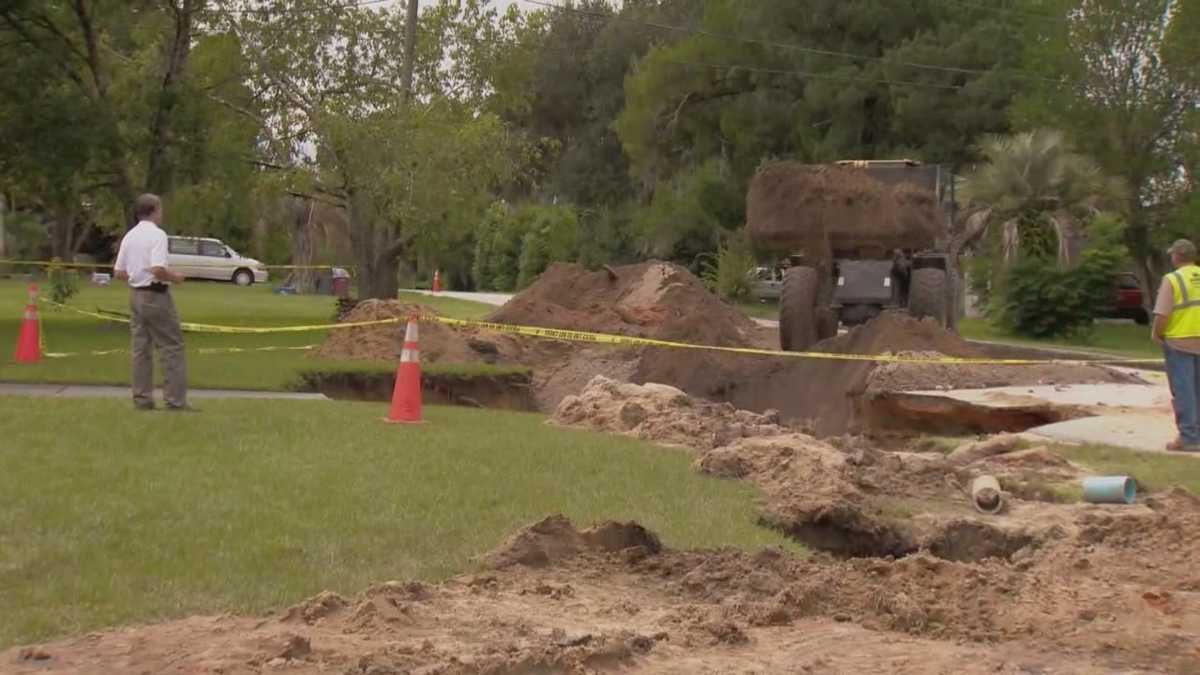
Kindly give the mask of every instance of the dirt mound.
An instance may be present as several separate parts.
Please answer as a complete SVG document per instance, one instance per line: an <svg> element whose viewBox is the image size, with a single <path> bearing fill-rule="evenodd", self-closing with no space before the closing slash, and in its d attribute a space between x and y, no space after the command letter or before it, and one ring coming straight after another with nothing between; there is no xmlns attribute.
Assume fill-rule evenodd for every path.
<svg viewBox="0 0 1200 675"><path fill-rule="evenodd" d="M421 321L419 337L422 363L517 363L531 359L526 353L526 343L509 336L457 329L432 321ZM312 355L316 358L338 360L399 360L402 349L406 328L406 320L395 323L332 330ZM415 315L437 315L435 311L426 306L390 300L369 299L359 302L340 322L348 323L378 321L388 319L403 319Z"/></svg>
<svg viewBox="0 0 1200 675"><path fill-rule="evenodd" d="M1079 470L1042 449L1004 457L1020 448L1016 436L1004 436L966 445L947 455L884 452L853 438L830 443L779 426L774 418L692 398L675 388L653 384L638 386L596 377L580 395L564 400L554 418L555 423L613 432L692 449L697 452L696 469L717 477L746 479L756 484L765 494L761 520L812 547L842 556L905 556L921 550L952 560L1008 559L1026 547L1035 547L1068 531L1073 505L1058 504L1048 484L1079 477ZM1008 496L1005 518L982 517L975 512L967 492L972 480L983 473L999 477L1016 492ZM1038 482L1040 467L1049 469L1044 481Z"/></svg>
<svg viewBox="0 0 1200 675"><path fill-rule="evenodd" d="M270 616L206 616L104 632L0 652L0 669L6 673L145 672L447 673L476 674L637 672L653 674L772 672L1003 673L1060 672L1087 675L1117 672L1180 673L1200 669L1200 577L1193 571L1199 522L1194 498L1166 492L1155 510L1094 507L1076 513L1074 530L1040 548L1024 548L1010 561L955 562L922 552L897 559L800 557L775 549L672 552L638 556L602 552L622 549L623 540L540 567L517 565L431 584L393 581L374 586L348 600L325 593L298 605L310 618L299 622L293 610ZM565 519L547 528L556 532L573 531Z"/></svg>
<svg viewBox="0 0 1200 675"><path fill-rule="evenodd" d="M714 296L700 280L678 265L653 261L592 272L577 264L558 263L550 266L536 282L489 317L494 322L606 333L721 346L746 346L754 343L758 327L739 310Z"/></svg>
<svg viewBox="0 0 1200 675"><path fill-rule="evenodd" d="M316 358L344 360L349 359L398 360L401 354L406 328L405 319L411 315L436 314L428 307L396 301L369 299L361 302L341 319L341 323L367 322L389 319L403 319L397 323L333 330L313 353ZM420 327L421 359L428 362L462 362L481 361L484 355L470 347L465 337L451 329L433 322L423 322Z"/></svg>
<svg viewBox="0 0 1200 675"><path fill-rule="evenodd" d="M551 516L519 530L497 548L485 556L484 560L490 568L501 569L517 565L540 567L558 563L572 558L585 551L618 552L636 549L639 555L657 554L663 549L657 537L636 522L619 523L608 521L582 531L577 530L566 516L560 514Z"/></svg>
<svg viewBox="0 0 1200 675"><path fill-rule="evenodd" d="M578 396L566 397L559 405L553 417L554 423L616 433L653 441L687 447L718 447L747 436L770 436L783 433L775 413L761 414L736 410L730 403L718 404L692 398L677 388L659 384L638 385L618 382L602 376L595 376Z"/></svg>
<svg viewBox="0 0 1200 675"><path fill-rule="evenodd" d="M945 222L945 217L938 206L933 190L905 183L887 185L872 177L867 169L848 166L819 166L780 162L763 167L752 179L747 198L747 221L750 235L758 245L783 250L802 248L814 255L823 250L824 236L828 235L833 251L850 250L865 246L887 253L894 249L933 248Z"/></svg>
<svg viewBox="0 0 1200 675"><path fill-rule="evenodd" d="M877 354L907 352L923 352L962 358L981 358L983 354L980 349L940 325L933 319L919 320L902 311L886 311L867 323L853 328L844 334L830 338L818 344L816 351L856 354Z"/></svg>
<svg viewBox="0 0 1200 675"><path fill-rule="evenodd" d="M831 359L684 352L680 350L648 349L638 362L633 382L666 382L694 396L731 403L738 408L755 411L777 410L785 422L809 426L818 435L827 436L863 430L873 422L865 407L867 394L912 389L979 388L1054 383L1137 382L1137 377L1098 366L1063 364L1042 364L1025 366L888 363ZM818 343L810 351L837 354L902 354L933 358L939 357L984 358L980 349L930 320L919 321L902 312L885 312L878 317L839 336Z"/></svg>
<svg viewBox="0 0 1200 675"><path fill-rule="evenodd" d="M966 366L949 363L923 363L892 362L880 364L872 370L866 389L874 391L929 391L1017 386L1137 382L1137 377L1098 365L1054 363L1050 362L1033 365L1019 365L983 364ZM922 359L936 359L944 353L924 351L899 351L894 356Z"/></svg>

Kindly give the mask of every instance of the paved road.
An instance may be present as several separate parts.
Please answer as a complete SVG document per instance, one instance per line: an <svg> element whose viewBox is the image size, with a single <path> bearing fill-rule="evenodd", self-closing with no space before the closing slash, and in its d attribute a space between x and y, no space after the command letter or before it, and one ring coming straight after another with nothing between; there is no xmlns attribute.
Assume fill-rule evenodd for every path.
<svg viewBox="0 0 1200 675"><path fill-rule="evenodd" d="M501 306L508 302L513 296L513 294L500 293L466 292L442 291L436 295L443 297L477 302L494 306ZM411 289L403 292L415 293L425 295L434 295L431 291L427 290Z"/></svg>
<svg viewBox="0 0 1200 675"><path fill-rule="evenodd" d="M60 397L65 398L130 398L130 391L128 387L61 384L0 383L0 396ZM268 391L218 390L193 389L188 392L189 399L265 399L288 400L330 400L322 394ZM158 391L160 400L162 390Z"/></svg>
<svg viewBox="0 0 1200 675"><path fill-rule="evenodd" d="M502 306L512 298L514 294L496 293L466 292L441 291L438 296L477 302L494 306ZM757 318L753 320L759 325L772 328L778 328L778 321ZM417 293L424 295L434 295L430 290L409 289L403 292Z"/></svg>

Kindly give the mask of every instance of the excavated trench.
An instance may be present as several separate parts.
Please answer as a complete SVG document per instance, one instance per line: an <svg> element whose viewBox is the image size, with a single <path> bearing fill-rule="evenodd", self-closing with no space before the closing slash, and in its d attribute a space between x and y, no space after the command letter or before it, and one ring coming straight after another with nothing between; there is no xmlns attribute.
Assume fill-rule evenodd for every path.
<svg viewBox="0 0 1200 675"><path fill-rule="evenodd" d="M1023 532L1013 532L970 518L954 518L918 527L873 518L845 505L834 505L809 519L788 525L771 522L770 518L759 521L762 525L775 528L807 547L840 558L901 558L923 551L941 559L958 562L978 562L988 559L1010 560L1018 551L1039 544L1035 537Z"/></svg>
<svg viewBox="0 0 1200 675"><path fill-rule="evenodd" d="M1090 412L1078 407L1045 403L1039 404L996 406L984 406L944 396L885 391L866 393L855 400L855 427L863 432L908 432L941 435L1016 433L1054 423L1091 416Z"/></svg>
<svg viewBox="0 0 1200 675"><path fill-rule="evenodd" d="M432 405L446 405L519 411L537 411L537 404L533 394L531 374L527 372L469 375L454 373L422 372L422 402ZM383 402L390 401L393 393L395 378L394 373L332 370L309 370L301 373L297 389L302 391L317 392L336 400L369 401Z"/></svg>

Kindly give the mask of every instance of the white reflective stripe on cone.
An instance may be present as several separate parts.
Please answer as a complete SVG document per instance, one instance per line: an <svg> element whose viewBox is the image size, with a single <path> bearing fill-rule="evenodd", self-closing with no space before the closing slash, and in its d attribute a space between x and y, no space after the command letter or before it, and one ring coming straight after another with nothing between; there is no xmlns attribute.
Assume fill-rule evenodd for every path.
<svg viewBox="0 0 1200 675"><path fill-rule="evenodd" d="M401 355L401 363L419 363L419 349L403 349Z"/></svg>

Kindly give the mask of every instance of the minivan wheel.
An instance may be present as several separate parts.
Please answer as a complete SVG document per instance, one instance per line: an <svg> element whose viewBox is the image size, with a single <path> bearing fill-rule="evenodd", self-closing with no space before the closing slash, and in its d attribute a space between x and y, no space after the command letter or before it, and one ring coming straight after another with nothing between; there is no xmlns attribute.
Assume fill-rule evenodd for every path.
<svg viewBox="0 0 1200 675"><path fill-rule="evenodd" d="M244 269L238 269L233 276L233 282L239 286L250 286L254 281L254 276L251 271Z"/></svg>

